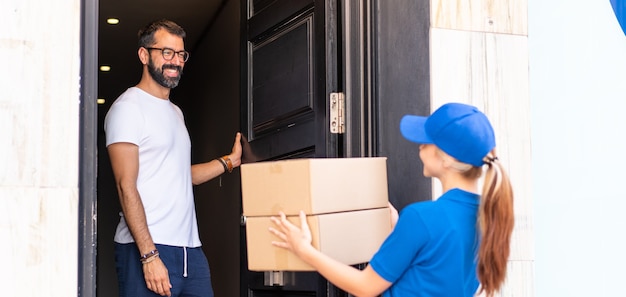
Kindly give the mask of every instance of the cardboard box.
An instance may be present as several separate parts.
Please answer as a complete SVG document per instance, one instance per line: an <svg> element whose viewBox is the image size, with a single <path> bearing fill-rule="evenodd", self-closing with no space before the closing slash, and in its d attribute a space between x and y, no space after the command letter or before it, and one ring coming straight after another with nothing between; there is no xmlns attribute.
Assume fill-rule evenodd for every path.
<svg viewBox="0 0 626 297"><path fill-rule="evenodd" d="M312 233L312 246L331 257L345 264L351 265L369 262L391 231L389 207L383 208L307 216L307 220ZM248 260L248 269L252 271L313 271L314 269L287 250L273 246L270 242L281 239L269 232L269 227L274 225L271 221L269 216L261 217L247 217L246 224ZM289 216L288 219L296 225L300 225L299 216Z"/></svg>
<svg viewBox="0 0 626 297"><path fill-rule="evenodd" d="M386 157L374 157L372 158L353 158L295 159L245 164L241 165L241 174L243 214L248 217L277 215L280 210L289 215L297 215L301 209L307 214L319 214L387 207L388 203Z"/></svg>

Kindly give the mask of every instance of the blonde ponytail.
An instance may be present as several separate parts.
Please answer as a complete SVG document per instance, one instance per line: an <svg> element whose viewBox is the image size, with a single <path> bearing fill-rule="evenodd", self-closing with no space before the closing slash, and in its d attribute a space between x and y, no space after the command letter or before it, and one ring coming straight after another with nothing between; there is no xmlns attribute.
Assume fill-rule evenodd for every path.
<svg viewBox="0 0 626 297"><path fill-rule="evenodd" d="M510 251L510 242L514 224L513 190L509 178L495 155L491 154L484 159L488 167L485 177L478 217L478 224L480 229L481 241L478 253L477 272L481 286L480 293L484 292L489 297L494 295L501 287L505 279L508 259Z"/></svg>

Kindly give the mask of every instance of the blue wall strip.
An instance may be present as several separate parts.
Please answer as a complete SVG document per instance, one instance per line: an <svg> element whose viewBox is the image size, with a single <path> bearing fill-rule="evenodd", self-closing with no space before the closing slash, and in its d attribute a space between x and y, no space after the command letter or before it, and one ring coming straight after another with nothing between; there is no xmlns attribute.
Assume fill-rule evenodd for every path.
<svg viewBox="0 0 626 297"><path fill-rule="evenodd" d="M623 32L626 34L626 0L610 0L610 2L612 6L618 21L621 27Z"/></svg>

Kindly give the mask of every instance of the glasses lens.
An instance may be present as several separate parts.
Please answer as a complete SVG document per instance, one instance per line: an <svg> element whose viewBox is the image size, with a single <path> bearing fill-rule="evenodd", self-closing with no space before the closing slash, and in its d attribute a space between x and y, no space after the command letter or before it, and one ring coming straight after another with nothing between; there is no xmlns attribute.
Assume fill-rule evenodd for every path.
<svg viewBox="0 0 626 297"><path fill-rule="evenodd" d="M174 55L174 51L166 48L167 49L162 49L162 54L165 60L170 60L172 59Z"/></svg>
<svg viewBox="0 0 626 297"><path fill-rule="evenodd" d="M184 61L185 63L188 59L190 54L186 51L181 51L183 52L179 52L179 55L180 59Z"/></svg>

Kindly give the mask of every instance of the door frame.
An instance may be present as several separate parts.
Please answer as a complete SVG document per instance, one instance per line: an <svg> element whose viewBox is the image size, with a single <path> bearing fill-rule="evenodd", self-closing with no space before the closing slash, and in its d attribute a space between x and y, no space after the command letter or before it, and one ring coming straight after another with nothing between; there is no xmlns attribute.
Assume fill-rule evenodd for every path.
<svg viewBox="0 0 626 297"><path fill-rule="evenodd" d="M346 129L342 145L344 149L342 157L369 157L378 156L378 133L376 124L378 120L378 105L375 93L376 79L375 75L376 55L374 24L375 0L340 0L341 21L340 28L343 42L339 47L342 64L341 83L340 87L346 98L345 107Z"/></svg>
<svg viewBox="0 0 626 297"><path fill-rule="evenodd" d="M99 0L81 0L80 41L80 94L79 167L78 250L77 296L96 297L96 289L97 221L96 217L97 197L97 90L98 36L98 14ZM343 15L343 27L349 30L339 33L344 35L345 40L356 46L341 49L343 58L351 57L355 59L344 60L346 73L337 75L344 77L343 86L347 96L359 99L346 106L348 121L362 124L357 127L349 128L343 137L344 157L353 157L377 155L379 150L378 137L377 116L379 112L378 92L376 78L378 71L376 67L378 57L376 43L375 23L374 10L380 3L376 0L367 0L363 6L356 5L361 1L351 0L337 0L348 15ZM367 20L367 28L359 27L359 20L364 16ZM426 91L419 97L427 102L428 92ZM430 189L425 182L422 187ZM355 119L350 117L360 117Z"/></svg>
<svg viewBox="0 0 626 297"><path fill-rule="evenodd" d="M97 235L96 231L97 173L97 92L98 34L98 0L81 0L80 41L80 89L79 122L79 172L78 189L79 193L78 218L78 239L77 296L86 297L96 297L96 275Z"/></svg>

